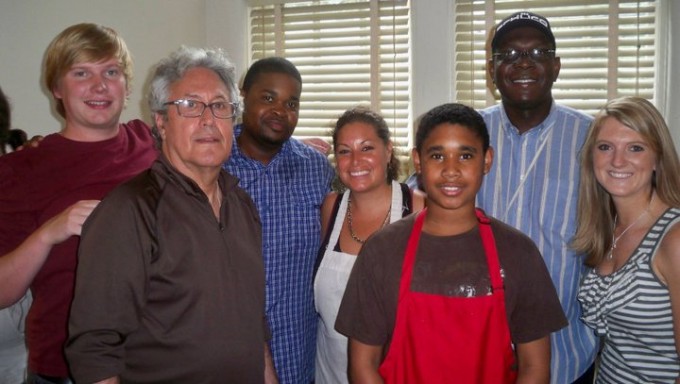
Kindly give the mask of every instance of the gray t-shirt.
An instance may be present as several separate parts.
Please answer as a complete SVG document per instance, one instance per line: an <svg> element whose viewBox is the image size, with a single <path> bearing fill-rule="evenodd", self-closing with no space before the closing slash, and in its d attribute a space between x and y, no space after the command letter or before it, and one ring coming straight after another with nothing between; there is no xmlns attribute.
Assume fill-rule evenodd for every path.
<svg viewBox="0 0 680 384"><path fill-rule="evenodd" d="M33 299L29 290L18 302L11 306L0 310L0 384L19 384L24 382L26 372L27 360L27 352L24 335L25 323L25 319Z"/></svg>

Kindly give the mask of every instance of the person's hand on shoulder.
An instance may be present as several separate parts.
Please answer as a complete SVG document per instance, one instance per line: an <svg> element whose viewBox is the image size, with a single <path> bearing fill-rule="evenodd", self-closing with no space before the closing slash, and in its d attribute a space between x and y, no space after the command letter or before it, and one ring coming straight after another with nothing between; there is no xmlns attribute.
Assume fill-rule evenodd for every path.
<svg viewBox="0 0 680 384"><path fill-rule="evenodd" d="M331 145L324 140L320 138L306 138L299 140L306 145L312 148L325 155L329 154L331 147Z"/></svg>
<svg viewBox="0 0 680 384"><path fill-rule="evenodd" d="M60 213L48 220L41 228L44 234L42 238L45 243L52 244L58 244L64 241L73 235L80 236L83 224L100 201L98 200L81 200L70 206Z"/></svg>
<svg viewBox="0 0 680 384"><path fill-rule="evenodd" d="M40 135L36 135L27 141L22 145L16 148L16 151L19 151L25 148L34 147L34 148L39 146L39 143L43 140L44 136Z"/></svg>

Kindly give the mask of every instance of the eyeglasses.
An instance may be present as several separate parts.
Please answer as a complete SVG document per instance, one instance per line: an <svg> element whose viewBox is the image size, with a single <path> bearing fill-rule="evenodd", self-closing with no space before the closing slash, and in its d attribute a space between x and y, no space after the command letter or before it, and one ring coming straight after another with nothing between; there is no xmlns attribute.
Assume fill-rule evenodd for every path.
<svg viewBox="0 0 680 384"><path fill-rule="evenodd" d="M178 114L183 117L190 118L201 117L207 107L209 107L214 117L221 119L227 119L235 117L238 112L239 103L233 102L220 101L207 104L198 100L184 99L177 99L179 100L170 101L163 104L164 105L175 105L177 109Z"/></svg>
<svg viewBox="0 0 680 384"><path fill-rule="evenodd" d="M555 54L555 49L534 48L530 50L521 51L513 48L504 51L495 53L491 56L505 63L513 63L517 61L521 56L526 56L535 62L542 62L546 60L550 57Z"/></svg>

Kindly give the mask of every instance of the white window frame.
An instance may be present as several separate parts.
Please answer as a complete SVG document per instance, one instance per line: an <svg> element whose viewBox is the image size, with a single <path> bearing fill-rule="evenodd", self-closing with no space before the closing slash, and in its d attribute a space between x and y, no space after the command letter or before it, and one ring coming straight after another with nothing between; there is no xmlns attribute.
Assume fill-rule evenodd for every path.
<svg viewBox="0 0 680 384"><path fill-rule="evenodd" d="M262 57L273 56L285 57L295 64L301 72L303 84L299 122L294 134L297 138L322 137L330 141L330 131L337 118L346 110L357 105L364 105L383 115L392 132L392 139L401 157L405 159L412 144L411 123L412 119L410 67L410 4L408 0L342 0L289 1L250 0L248 14L249 64ZM312 8L319 4L337 9L337 16L342 12L357 21L355 26L351 20L338 21L336 26L339 35L344 34L347 38L370 43L355 50L347 49L346 59L324 55L320 48L318 54L319 63L314 62L314 53L307 52L311 46L329 36L323 33L305 32L310 38L301 33L305 23L315 23L324 28L330 28L329 18L321 13L318 20L301 20L291 8L296 6ZM327 60L338 60L338 74L346 76L340 79L332 77L333 66ZM366 10L352 10L357 4L366 4ZM335 41L327 40L330 52ZM265 30L261 28L262 23L269 25ZM291 15L286 25L286 14Z"/></svg>
<svg viewBox="0 0 680 384"><path fill-rule="evenodd" d="M454 97L459 101L481 109L499 102L499 96L488 76L486 67L489 56L488 38L496 22L516 11L527 10L541 14L549 19L556 39L557 56L561 57L562 67L557 81L553 87L553 96L557 102L574 107L587 113L594 114L610 99L626 95L636 95L652 100L660 94L655 63L659 63L659 50L655 45L659 30L658 13L658 0L526 0L522 1L504 0L456 0L454 10L455 15L454 32L456 43L454 50Z"/></svg>

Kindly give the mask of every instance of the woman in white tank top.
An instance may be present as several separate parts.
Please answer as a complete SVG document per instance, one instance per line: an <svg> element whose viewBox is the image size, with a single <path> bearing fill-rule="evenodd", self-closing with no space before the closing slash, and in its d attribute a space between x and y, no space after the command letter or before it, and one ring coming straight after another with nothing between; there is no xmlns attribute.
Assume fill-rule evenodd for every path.
<svg viewBox="0 0 680 384"><path fill-rule="evenodd" d="M334 324L346 285L356 257L367 238L376 231L412 212L423 209L423 198L419 195L413 195L406 186L395 181L398 175L399 164L393 151L388 127L381 116L365 108L358 107L346 111L338 120L332 133L337 174L346 191L341 194L333 192L326 197L322 207L322 245L317 262L318 267L314 281L315 303L319 317L317 340L316 371L315 382L321 384L348 383L347 370L347 338L335 331Z"/></svg>

